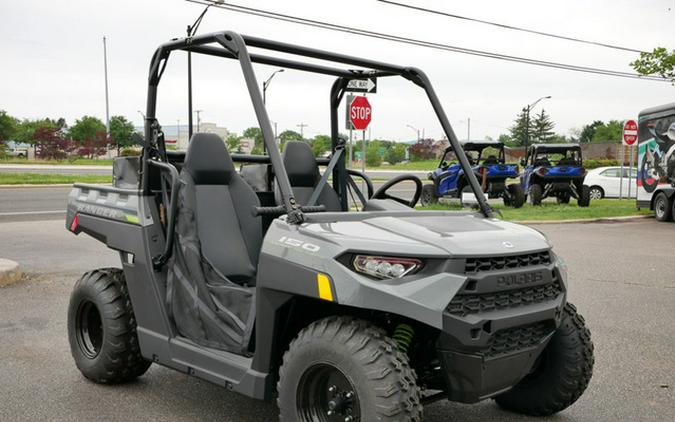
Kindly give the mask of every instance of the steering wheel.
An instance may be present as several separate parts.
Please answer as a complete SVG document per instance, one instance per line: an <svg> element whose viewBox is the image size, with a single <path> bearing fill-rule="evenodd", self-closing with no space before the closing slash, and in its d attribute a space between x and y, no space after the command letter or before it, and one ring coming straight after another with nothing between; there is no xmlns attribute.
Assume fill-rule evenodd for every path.
<svg viewBox="0 0 675 422"><path fill-rule="evenodd" d="M422 181L417 176L410 174L405 174L396 176L386 182L375 191L371 198L374 199L390 199L412 208L414 208L420 198L423 188ZM416 191L412 198L408 201L398 197L387 194L386 191L395 185L405 180L414 182L416 186Z"/></svg>

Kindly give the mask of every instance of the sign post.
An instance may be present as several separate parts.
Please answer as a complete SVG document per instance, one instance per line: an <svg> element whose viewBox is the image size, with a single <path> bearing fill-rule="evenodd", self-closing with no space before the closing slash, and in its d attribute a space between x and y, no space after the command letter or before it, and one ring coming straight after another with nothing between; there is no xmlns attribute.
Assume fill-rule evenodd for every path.
<svg viewBox="0 0 675 422"><path fill-rule="evenodd" d="M348 110L349 112L348 116L352 127L356 130L362 130L362 171L365 175L366 149L366 144L365 131L372 119L372 108L368 100L365 96L356 96L351 102Z"/></svg>
<svg viewBox="0 0 675 422"><path fill-rule="evenodd" d="M636 121L631 119L624 122L623 129L623 134L622 138L623 144L629 146L629 151L630 157L629 161L628 184L628 198L632 197L631 193L632 183L632 173L634 158L633 145L637 142L638 136L638 125ZM622 184L623 180L623 171L622 171L620 184Z"/></svg>

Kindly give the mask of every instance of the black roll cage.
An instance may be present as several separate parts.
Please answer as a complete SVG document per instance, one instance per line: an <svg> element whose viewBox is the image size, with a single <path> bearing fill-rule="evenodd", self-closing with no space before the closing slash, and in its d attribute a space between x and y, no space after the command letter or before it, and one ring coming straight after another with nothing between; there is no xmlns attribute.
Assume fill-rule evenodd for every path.
<svg viewBox="0 0 675 422"><path fill-rule="evenodd" d="M576 165L583 165L583 159L581 146L577 144L536 144L529 147L524 161L525 165L533 165L539 159L538 155L545 155L547 158L549 154L561 154L567 156L568 151L574 153L575 157L573 157Z"/></svg>
<svg viewBox="0 0 675 422"><path fill-rule="evenodd" d="M428 77L419 69L412 67L404 67L387 63L239 34L232 31L220 31L191 37L174 39L162 45L155 51L150 64L145 124L145 145L142 157L142 189L144 194L149 194L148 160L155 159L159 151L160 160L167 161L164 140L156 115L157 93L159 83L172 51L177 50L238 60L240 64L268 154L268 159L273 168L285 210L291 222L304 222L303 212L294 197L279 151L276 146L271 123L267 113L252 64L256 63L276 66L337 77L330 90L331 147L334 152L340 141L338 137L338 108L345 94L349 80L371 77L401 76L413 82L424 90L452 147L457 151L457 157L477 198L481 210L486 217L493 217L493 212L486 199L445 113ZM340 198L343 211L348 209L347 172L343 153L333 172L333 187ZM249 47L360 67L365 69L346 69L270 56L249 52Z"/></svg>
<svg viewBox="0 0 675 422"><path fill-rule="evenodd" d="M479 152L475 162L480 165L480 161L485 159L482 156L484 150L488 148L493 148L499 150L499 155L497 159L500 164L505 164L505 145L501 142L491 142L470 141L466 142L460 142L463 152L466 153L466 150L470 151ZM439 163L440 168L445 161L445 159L449 153L454 153L455 151L451 145L446 148L442 157Z"/></svg>

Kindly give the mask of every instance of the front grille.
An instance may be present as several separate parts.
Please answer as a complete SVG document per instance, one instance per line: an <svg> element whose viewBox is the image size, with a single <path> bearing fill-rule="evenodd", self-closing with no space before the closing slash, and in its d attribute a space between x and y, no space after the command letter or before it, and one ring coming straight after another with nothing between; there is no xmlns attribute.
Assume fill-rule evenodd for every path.
<svg viewBox="0 0 675 422"><path fill-rule="evenodd" d="M475 258L466 258L465 271L468 274L474 274L479 272L494 271L526 267L536 265L547 265L551 263L551 257L549 251L540 252L520 255L510 256Z"/></svg>
<svg viewBox="0 0 675 422"><path fill-rule="evenodd" d="M467 294L455 296L447 307L447 311L451 314L459 316L464 316L472 314L519 307L552 300L562 293L562 287L556 276L552 283L543 285L499 292L479 294Z"/></svg>
<svg viewBox="0 0 675 422"><path fill-rule="evenodd" d="M492 357L507 354L538 345L545 337L553 331L553 325L549 322L544 321L531 324L497 331L494 336L490 345L489 349L484 352L485 356Z"/></svg>

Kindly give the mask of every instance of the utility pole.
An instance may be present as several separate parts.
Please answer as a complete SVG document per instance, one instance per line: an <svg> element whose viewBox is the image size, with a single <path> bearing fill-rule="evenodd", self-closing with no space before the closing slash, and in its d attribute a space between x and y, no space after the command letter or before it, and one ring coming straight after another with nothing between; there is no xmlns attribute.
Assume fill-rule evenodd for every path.
<svg viewBox="0 0 675 422"><path fill-rule="evenodd" d="M301 137L304 141L304 127L310 126L307 124L301 123L297 125L296 126L300 128L300 131Z"/></svg>
<svg viewBox="0 0 675 422"><path fill-rule="evenodd" d="M106 133L109 137L110 134L109 107L109 102L108 81L107 58L107 51L106 38L107 37L103 36L103 42L104 64L104 69L105 89L105 93L106 115Z"/></svg>
<svg viewBox="0 0 675 422"><path fill-rule="evenodd" d="M470 133L471 131L471 122L470 118L467 118L467 141L470 141L471 139Z"/></svg>
<svg viewBox="0 0 675 422"><path fill-rule="evenodd" d="M200 117L200 113L204 111L202 110L195 110L195 112L197 115L197 130L198 134L200 131L200 125L201 121Z"/></svg>

